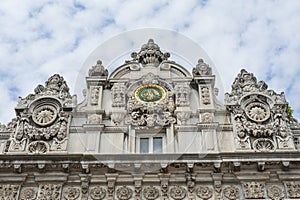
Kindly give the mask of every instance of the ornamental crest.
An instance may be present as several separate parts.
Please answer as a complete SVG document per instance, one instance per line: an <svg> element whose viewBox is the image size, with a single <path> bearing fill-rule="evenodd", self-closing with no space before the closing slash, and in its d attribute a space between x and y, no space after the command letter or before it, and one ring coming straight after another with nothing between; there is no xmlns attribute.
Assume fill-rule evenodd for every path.
<svg viewBox="0 0 300 200"><path fill-rule="evenodd" d="M225 93L225 99L226 107L231 113L232 118L236 135L237 149L253 149L254 151L263 152L274 151L277 149L294 149L295 147L291 138L292 136L290 125L292 123L288 117L287 110L288 106L283 93L279 94L276 93L272 90L267 90L267 84L262 81L258 82L252 73L248 73L246 70L242 70L233 83L231 93Z"/></svg>

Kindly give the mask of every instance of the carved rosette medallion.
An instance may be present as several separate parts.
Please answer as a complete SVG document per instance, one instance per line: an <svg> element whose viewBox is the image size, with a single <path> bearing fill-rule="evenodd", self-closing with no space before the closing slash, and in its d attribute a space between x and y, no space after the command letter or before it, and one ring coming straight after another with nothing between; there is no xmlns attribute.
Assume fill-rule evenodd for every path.
<svg viewBox="0 0 300 200"><path fill-rule="evenodd" d="M35 108L34 109L32 115L32 120L37 124L41 126L45 126L49 125L53 123L57 117L58 112L56 108L54 106L50 105L42 105Z"/></svg>
<svg viewBox="0 0 300 200"><path fill-rule="evenodd" d="M105 198L106 194L106 190L102 187L96 186L98 187L92 187L90 190L90 197L94 200L101 200Z"/></svg>
<svg viewBox="0 0 300 200"><path fill-rule="evenodd" d="M133 193L132 189L129 188L125 186L118 188L116 191L117 198L120 200L127 200L131 198Z"/></svg>
<svg viewBox="0 0 300 200"><path fill-rule="evenodd" d="M206 186L199 186L196 190L196 194L198 197L203 199L206 200L212 197L213 192L212 189Z"/></svg>
<svg viewBox="0 0 300 200"><path fill-rule="evenodd" d="M135 98L139 101L145 103L156 103L161 101L165 99L166 95L166 91L160 86L155 84L147 84L138 88L135 92Z"/></svg>
<svg viewBox="0 0 300 200"><path fill-rule="evenodd" d="M48 200L53 199L53 200L55 199L56 200L60 198L61 186L62 185L50 184L44 184L46 185L41 185L40 187L38 199L41 200Z"/></svg>
<svg viewBox="0 0 300 200"><path fill-rule="evenodd" d="M267 191L269 193L267 193L269 198L273 200L282 200L284 197L284 192L282 188L278 186L274 185L270 187L269 187Z"/></svg>
<svg viewBox="0 0 300 200"><path fill-rule="evenodd" d="M270 118L270 110L268 106L262 103L258 102L254 102L249 104L245 107L246 116L247 114L248 118L256 122L263 122Z"/></svg>
<svg viewBox="0 0 300 200"><path fill-rule="evenodd" d="M255 151L262 152L267 152L274 151L275 149L275 145L274 141L270 140L272 139L264 138L259 138L255 140L254 140L253 144L253 148Z"/></svg>
<svg viewBox="0 0 300 200"><path fill-rule="evenodd" d="M175 200L181 200L185 198L186 196L186 189L180 186L176 186L170 189L170 196Z"/></svg>
<svg viewBox="0 0 300 200"><path fill-rule="evenodd" d="M67 200L75 200L79 198L80 194L80 189L75 187L67 187L69 188L65 188L63 192L63 197Z"/></svg>
<svg viewBox="0 0 300 200"><path fill-rule="evenodd" d="M159 191L156 187L152 186L147 186L149 187L144 188L143 193L144 198L146 198L148 200L153 200L158 198L159 196Z"/></svg>
<svg viewBox="0 0 300 200"><path fill-rule="evenodd" d="M24 188L21 192L20 196L20 200L35 200L37 196L37 193L35 189L33 188Z"/></svg>
<svg viewBox="0 0 300 200"><path fill-rule="evenodd" d="M225 187L223 192L225 197L231 200L234 200L239 199L240 195L240 192L238 187L233 185L231 185L226 187Z"/></svg>

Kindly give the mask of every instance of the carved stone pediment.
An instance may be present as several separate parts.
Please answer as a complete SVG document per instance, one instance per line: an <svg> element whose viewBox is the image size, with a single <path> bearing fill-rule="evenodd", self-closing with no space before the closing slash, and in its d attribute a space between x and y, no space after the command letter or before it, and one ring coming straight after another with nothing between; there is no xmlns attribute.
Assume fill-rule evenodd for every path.
<svg viewBox="0 0 300 200"><path fill-rule="evenodd" d="M272 90L267 90L267 85L262 81L257 82L253 74L249 73L245 70L241 70L234 82L232 86L232 92L225 95L225 102L227 109L231 112L237 138L238 148L245 149L251 149L262 152L272 151L283 148L295 149L294 145L291 140L291 136L292 134L290 126L290 120L288 119L287 108L287 104L283 93L279 94L276 93Z"/></svg>
<svg viewBox="0 0 300 200"><path fill-rule="evenodd" d="M36 95L29 95L30 98L20 99L19 103L16 109L18 114L14 124L10 124L10 130L13 132L8 142L8 147L7 152L27 152L33 154L43 154L51 151L56 152L65 151L67 146L67 137L69 132L70 116L71 118L70 112L72 109L71 104L67 103L71 100L71 96L69 93L69 89L66 83L62 77L56 74L49 78L46 83L45 87L39 86L35 89Z"/></svg>

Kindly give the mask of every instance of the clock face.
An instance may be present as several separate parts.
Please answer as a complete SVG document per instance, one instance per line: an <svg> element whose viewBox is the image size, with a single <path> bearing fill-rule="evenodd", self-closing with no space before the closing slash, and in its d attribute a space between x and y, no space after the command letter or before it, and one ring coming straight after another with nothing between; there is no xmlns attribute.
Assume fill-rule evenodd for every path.
<svg viewBox="0 0 300 200"><path fill-rule="evenodd" d="M166 95L166 93L165 91L161 86L153 84L149 84L139 87L135 92L135 97L138 101L148 103L156 103L164 99Z"/></svg>

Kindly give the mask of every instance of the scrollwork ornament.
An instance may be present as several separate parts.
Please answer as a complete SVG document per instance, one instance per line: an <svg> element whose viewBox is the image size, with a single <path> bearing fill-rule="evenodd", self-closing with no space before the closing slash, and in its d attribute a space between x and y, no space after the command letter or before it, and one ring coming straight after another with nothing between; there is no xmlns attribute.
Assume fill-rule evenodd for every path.
<svg viewBox="0 0 300 200"><path fill-rule="evenodd" d="M175 200L181 200L185 198L186 196L186 189L180 186L176 186L170 189L170 196Z"/></svg>
<svg viewBox="0 0 300 200"><path fill-rule="evenodd" d="M120 200L127 200L131 198L133 193L132 189L129 188L125 186L118 188L116 191L117 198Z"/></svg>
<svg viewBox="0 0 300 200"><path fill-rule="evenodd" d="M63 192L63 197L67 200L77 200L79 198L80 194L80 189L75 187L70 187L66 188Z"/></svg>
<svg viewBox="0 0 300 200"><path fill-rule="evenodd" d="M20 200L35 200L37 196L37 193L35 189L33 188L24 188L21 192L20 196Z"/></svg>
<svg viewBox="0 0 300 200"><path fill-rule="evenodd" d="M196 193L198 197L203 199L206 200L212 197L213 192L212 189L207 186L200 186L196 189Z"/></svg>
<svg viewBox="0 0 300 200"><path fill-rule="evenodd" d="M271 198L273 200L282 200L284 197L284 193L283 189L278 186L274 185L270 187L269 187L267 191L269 193L267 193L269 198Z"/></svg>
<svg viewBox="0 0 300 200"><path fill-rule="evenodd" d="M233 185L231 185L226 187L225 187L223 192L225 197L231 200L234 200L239 199L240 195L240 192L238 187Z"/></svg>
<svg viewBox="0 0 300 200"><path fill-rule="evenodd" d="M91 188L90 193L90 197L94 200L101 200L105 198L106 194L106 190L102 187L98 187L100 186Z"/></svg>
<svg viewBox="0 0 300 200"><path fill-rule="evenodd" d="M152 186L150 186L146 187L143 191L143 196L148 200L153 200L158 198L159 196L159 191L156 187Z"/></svg>

